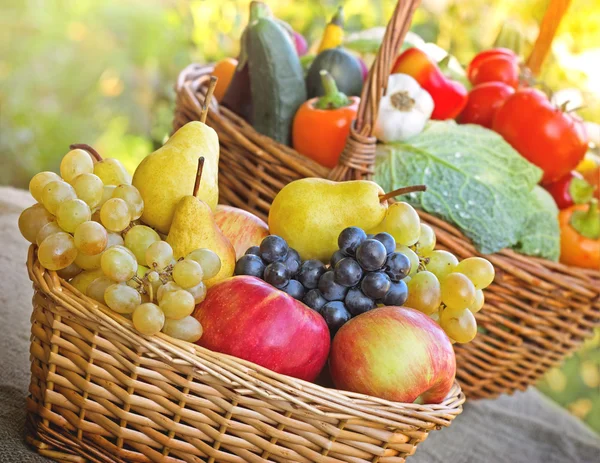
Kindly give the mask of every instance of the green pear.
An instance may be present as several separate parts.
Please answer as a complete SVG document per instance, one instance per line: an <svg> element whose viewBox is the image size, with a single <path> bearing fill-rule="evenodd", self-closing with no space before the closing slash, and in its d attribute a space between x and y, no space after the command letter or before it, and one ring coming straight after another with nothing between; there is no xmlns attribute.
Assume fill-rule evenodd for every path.
<svg viewBox="0 0 600 463"><path fill-rule="evenodd" d="M160 148L142 160L134 174L132 183L139 191L144 201L144 211L141 218L143 222L165 234L169 232L176 206L184 196L189 195L194 187L198 160L202 155L205 159L202 177L202 184L196 195L214 211L218 201L218 177L219 143L217 134L212 128L199 121L192 121L182 127Z"/></svg>
<svg viewBox="0 0 600 463"><path fill-rule="evenodd" d="M197 249L206 248L215 252L221 260L221 268L216 276L204 281L206 286L210 287L224 279L233 276L236 260L236 254L233 246L216 224L211 208L203 201L192 195L183 197L176 206L170 230L166 240L171 246L176 259L187 256L191 252Z"/></svg>
<svg viewBox="0 0 600 463"><path fill-rule="evenodd" d="M372 181L362 180L339 182L315 178L305 178L287 184L276 196L271 206L268 219L270 233L281 236L293 248L298 252L303 260L318 259L327 264L332 255L338 248L338 237L343 229L353 225L367 231L379 224L384 218L387 208L387 201L379 201L384 192L379 185Z"/></svg>

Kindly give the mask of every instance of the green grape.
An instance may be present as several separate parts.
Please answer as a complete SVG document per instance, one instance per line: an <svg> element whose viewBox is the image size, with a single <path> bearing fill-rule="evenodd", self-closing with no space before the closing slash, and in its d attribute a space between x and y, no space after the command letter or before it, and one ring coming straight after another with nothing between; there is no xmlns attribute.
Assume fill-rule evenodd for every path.
<svg viewBox="0 0 600 463"><path fill-rule="evenodd" d="M74 262L83 269L88 270L99 269L101 266L101 254L89 256L79 252ZM123 245L123 240L121 236L116 233L107 233L107 240L106 249L119 245Z"/></svg>
<svg viewBox="0 0 600 463"><path fill-rule="evenodd" d="M172 276L176 284L185 289L187 289L195 286L202 282L203 278L203 270L199 263L191 259L184 259L174 264Z"/></svg>
<svg viewBox="0 0 600 463"><path fill-rule="evenodd" d="M146 335L153 335L158 333L163 327L165 323L165 315L161 309L156 304L148 302L149 303L144 303L138 306L133 313L132 320L134 327L139 332Z"/></svg>
<svg viewBox="0 0 600 463"><path fill-rule="evenodd" d="M81 149L75 149L68 152L62 159L60 165L60 174L65 181L72 184L76 177L85 173L92 173L94 169L94 163L89 153Z"/></svg>
<svg viewBox="0 0 600 463"><path fill-rule="evenodd" d="M105 185L112 185L117 186L121 184L131 184L131 176L119 160L111 158L106 158L101 161L96 163L94 166L93 173L99 177Z"/></svg>
<svg viewBox="0 0 600 463"><path fill-rule="evenodd" d="M39 246L43 241L47 237L54 233L63 232L63 231L60 227L56 221L48 223L41 228L38 233L36 237L36 244Z"/></svg>
<svg viewBox="0 0 600 463"><path fill-rule="evenodd" d="M92 281L88 286L86 290L86 295L100 303L105 304L104 294L107 288L114 284L112 280L106 276L100 276Z"/></svg>
<svg viewBox="0 0 600 463"><path fill-rule="evenodd" d="M141 297L138 291L131 287L123 284L113 284L105 289L104 298L107 306L116 312L123 314L133 313L137 306L141 304Z"/></svg>
<svg viewBox="0 0 600 463"><path fill-rule="evenodd" d="M396 202L389 206L385 217L381 224L369 233L380 232L388 232L395 238L397 245L411 246L417 243L420 233L420 219L415 209L410 204L403 202Z"/></svg>
<svg viewBox="0 0 600 463"><path fill-rule="evenodd" d="M85 270L80 273L73 278L69 283L83 294L86 294L88 286L92 281L104 275L100 269L94 270Z"/></svg>
<svg viewBox="0 0 600 463"><path fill-rule="evenodd" d="M143 212L144 207L144 203L142 198L137 188L131 185L127 184L122 184L117 186L113 192L113 198L118 198L122 199L127 203L130 212L131 220L136 220L140 218Z"/></svg>
<svg viewBox="0 0 600 463"><path fill-rule="evenodd" d="M193 312L195 305L193 296L188 292L182 289L181 290L169 291L164 294L159 302L159 306L163 311L166 317L170 319L180 319L189 315Z"/></svg>
<svg viewBox="0 0 600 463"><path fill-rule="evenodd" d="M185 289L194 297L194 302L197 304L201 303L205 299L207 291L206 284L205 286L204 282L200 282L199 284L193 287Z"/></svg>
<svg viewBox="0 0 600 463"><path fill-rule="evenodd" d="M489 286L495 278L495 271L493 265L486 259L479 257L471 257L463 260L455 267L454 272L460 273L467 276L473 283L476 289L483 289Z"/></svg>
<svg viewBox="0 0 600 463"><path fill-rule="evenodd" d="M44 189L47 184L53 181L61 181L60 176L53 172L48 171L44 171L37 174L33 176L29 184L29 190L31 194L37 202L42 203L42 193Z"/></svg>
<svg viewBox="0 0 600 463"><path fill-rule="evenodd" d="M120 232L128 226L131 220L128 206L126 202L119 198L111 198L105 202L100 211L101 222L107 230L114 232Z"/></svg>
<svg viewBox="0 0 600 463"><path fill-rule="evenodd" d="M435 250L428 257L429 261L426 265L427 270L436 275L440 280L453 271L458 263L458 259L454 255L447 251L443 250Z"/></svg>
<svg viewBox="0 0 600 463"><path fill-rule="evenodd" d="M150 228L144 225L136 225L127 231L124 241L126 247L132 251L140 265L147 265L146 256L146 251L151 244L155 242L161 241L161 239L157 232Z"/></svg>
<svg viewBox="0 0 600 463"><path fill-rule="evenodd" d="M411 265L409 276L416 274L419 268L420 261L418 255L411 249L404 245L400 245L396 247L396 251L401 253L405 255L409 258Z"/></svg>
<svg viewBox="0 0 600 463"><path fill-rule="evenodd" d="M21 233L24 238L31 243L35 243L38 234L41 229L48 224L54 222L54 216L48 212L42 204L37 203L32 206L24 210L20 215L18 221L18 226Z"/></svg>
<svg viewBox="0 0 600 463"><path fill-rule="evenodd" d="M158 289L156 295L156 299L159 303L167 292L177 291L183 289L174 282L172 281L168 281L167 283L161 285Z"/></svg>
<svg viewBox="0 0 600 463"><path fill-rule="evenodd" d="M432 320L439 323L440 313L439 311L435 311L435 312L429 315Z"/></svg>
<svg viewBox="0 0 600 463"><path fill-rule="evenodd" d="M74 233L75 244L80 253L91 256L92 255L97 255L106 249L108 242L108 234L105 228L99 223L91 221L86 221L77 227Z"/></svg>
<svg viewBox="0 0 600 463"><path fill-rule="evenodd" d="M448 307L456 309L463 309L467 308L473 304L475 300L475 288L473 284L465 275L458 273L450 273L441 280L442 302Z"/></svg>
<svg viewBox="0 0 600 463"><path fill-rule="evenodd" d="M88 205L80 199L72 199L63 202L59 205L56 216L59 226L64 230L72 234L80 224L91 220L91 211Z"/></svg>
<svg viewBox="0 0 600 463"><path fill-rule="evenodd" d="M42 266L47 269L56 271L65 268L73 263L77 255L77 251L72 236L64 232L60 232L48 236L40 245L38 249L38 258Z"/></svg>
<svg viewBox="0 0 600 463"><path fill-rule="evenodd" d="M101 268L106 276L117 282L124 282L135 276L137 269L137 263L134 257L128 252L126 248L116 245L104 251L101 256Z"/></svg>
<svg viewBox="0 0 600 463"><path fill-rule="evenodd" d="M436 276L432 272L424 271L416 274L412 277L408 284L408 298L404 306L418 310L428 315L432 314L438 310L441 303L441 291L440 284Z"/></svg>
<svg viewBox="0 0 600 463"><path fill-rule="evenodd" d="M106 201L112 198L113 193L116 188L116 186L112 185L104 185L103 187L102 196L100 201L96 207L97 207L98 211L99 211Z"/></svg>
<svg viewBox="0 0 600 463"><path fill-rule="evenodd" d="M479 312L482 308L484 304L485 300L483 292L480 288L475 291L475 299L473 303L468 307L471 312L475 313Z"/></svg>
<svg viewBox="0 0 600 463"><path fill-rule="evenodd" d="M76 193L72 186L61 180L59 181L52 181L46 184L42 192L42 202L45 208L52 214L56 214L58 207L62 202L73 199L76 199Z"/></svg>
<svg viewBox="0 0 600 463"><path fill-rule="evenodd" d="M203 330L202 326L198 320L191 316L187 316L179 320L166 319L163 327L162 332L174 338L189 342L195 342L199 340L203 334Z"/></svg>
<svg viewBox="0 0 600 463"><path fill-rule="evenodd" d="M472 312L468 309L454 309L447 307L441 312L439 321L440 325L449 337L459 343L467 343L473 340L477 333L477 325L476 320Z"/></svg>
<svg viewBox="0 0 600 463"><path fill-rule="evenodd" d="M219 256L213 251L209 249L204 248L200 248L193 251L189 253L186 257L187 259L191 259L199 263L202 268L204 275L205 280L212 278L218 274L221 268L221 261Z"/></svg>
<svg viewBox="0 0 600 463"><path fill-rule="evenodd" d="M419 240L417 244L417 252L419 256L425 257L431 254L434 250L436 243L436 236L433 228L426 224L421 223L420 228L420 233Z"/></svg>
<svg viewBox="0 0 600 463"><path fill-rule="evenodd" d="M57 271L57 275L65 280L69 280L77 275L82 272L82 269L74 263L73 263L68 266L64 268Z"/></svg>
<svg viewBox="0 0 600 463"><path fill-rule="evenodd" d="M173 261L173 251L171 246L165 241L157 241L151 244L150 244L146 251L145 257L147 266L156 270L161 270L168 266Z"/></svg>
<svg viewBox="0 0 600 463"><path fill-rule="evenodd" d="M100 178L93 174L89 173L84 173L75 178L72 184L78 198L84 201L91 209L95 209L100 203L103 197L104 190L104 186Z"/></svg>
<svg viewBox="0 0 600 463"><path fill-rule="evenodd" d="M122 246L124 245L124 241L122 237L119 233L108 232L107 246L107 249L114 246Z"/></svg>

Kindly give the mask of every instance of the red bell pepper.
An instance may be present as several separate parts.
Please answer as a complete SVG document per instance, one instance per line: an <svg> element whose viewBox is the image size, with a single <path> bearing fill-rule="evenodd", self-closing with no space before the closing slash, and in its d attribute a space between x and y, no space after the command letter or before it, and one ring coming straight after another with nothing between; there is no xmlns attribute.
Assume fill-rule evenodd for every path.
<svg viewBox="0 0 600 463"><path fill-rule="evenodd" d="M589 202L592 198L594 193L595 187L586 181L581 173L576 171L572 171L555 182L545 185L545 187L554 199L559 209L564 209L577 204L584 204Z"/></svg>
<svg viewBox="0 0 600 463"><path fill-rule="evenodd" d="M468 93L464 85L457 81L453 81L444 75L435 61L430 58L426 53L417 48L409 48L398 57L392 69L392 73L401 73L410 75L430 94L434 102L434 109L431 118L438 120L452 119L459 115L467 103Z"/></svg>

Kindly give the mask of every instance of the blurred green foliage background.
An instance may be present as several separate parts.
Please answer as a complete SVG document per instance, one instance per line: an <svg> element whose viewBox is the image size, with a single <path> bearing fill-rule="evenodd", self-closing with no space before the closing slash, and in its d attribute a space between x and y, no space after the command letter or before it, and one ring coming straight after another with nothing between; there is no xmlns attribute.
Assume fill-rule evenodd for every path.
<svg viewBox="0 0 600 463"><path fill-rule="evenodd" d="M237 54L239 37L247 19L248 0L3 0L0 8L0 183L26 187L31 176L41 170L58 170L58 162L71 143L90 143L106 156L119 158L132 170L143 157L161 144L170 131L174 96L173 87L179 71L191 62L207 62ZM538 25L549 0L423 0L413 22L413 31L453 53L465 65L476 51L492 46L503 24L518 28L525 38L524 55L537 34ZM542 77L554 90L576 87L583 92L586 106L583 115L589 120L600 121L600 6L597 0L573 0L554 42L553 53L546 64ZM600 432L600 335L591 341L560 369L550 372L540 386L542 390ZM394 0L271 0L270 4L277 15L287 21L313 43L318 40L325 24L339 3L343 3L346 14L346 30L353 31L386 24L395 4Z"/></svg>

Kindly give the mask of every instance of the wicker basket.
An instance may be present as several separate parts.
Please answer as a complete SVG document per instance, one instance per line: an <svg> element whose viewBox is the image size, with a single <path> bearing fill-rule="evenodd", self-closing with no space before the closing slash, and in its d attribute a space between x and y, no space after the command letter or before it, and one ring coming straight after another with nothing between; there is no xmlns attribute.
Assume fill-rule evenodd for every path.
<svg viewBox="0 0 600 463"><path fill-rule="evenodd" d="M535 382L548 368L557 365L600 325L600 271L582 270L504 250L487 257L497 269L497 276L492 286L486 290L486 305L477 315L478 324L483 330L472 343L456 346L459 383L469 398L487 398L524 389ZM417 1L400 1L389 24L381 47L363 90L358 117L338 166L330 171L296 152L258 133L237 115L213 101L208 123L217 131L221 142L220 189L221 201L250 211L265 219L272 200L283 186L296 179L313 176L341 180L370 177L373 167L376 141L371 135L379 101L394 58L407 29ZM190 65L181 72L176 86L177 100L174 122L175 130L188 122L199 118L212 65ZM448 249L462 258L478 255L471 242L452 226L423 212L421 217L435 229L439 247Z"/></svg>
<svg viewBox="0 0 600 463"><path fill-rule="evenodd" d="M445 402L435 405L403 404L331 389L277 374L246 361L214 352L161 334L149 337L138 334L129 321L82 294L66 282L40 265L33 245L26 262L34 287L31 348L31 381L28 401L29 431L28 441L36 446L40 454L62 462L163 462L167 463L218 462L364 462L403 463L430 431L446 426L461 412L464 396L456 382Z"/></svg>

